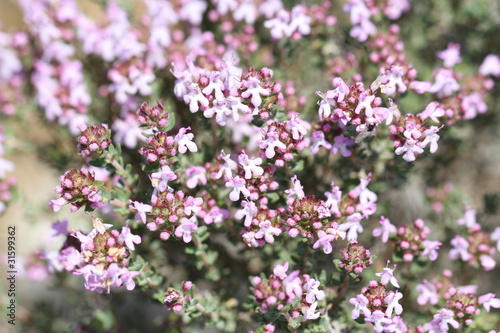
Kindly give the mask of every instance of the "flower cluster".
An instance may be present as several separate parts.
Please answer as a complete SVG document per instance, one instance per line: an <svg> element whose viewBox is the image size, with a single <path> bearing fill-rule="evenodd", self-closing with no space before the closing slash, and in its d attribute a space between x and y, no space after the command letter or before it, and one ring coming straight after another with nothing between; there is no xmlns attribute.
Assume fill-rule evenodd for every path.
<svg viewBox="0 0 500 333"><path fill-rule="evenodd" d="M460 327L467 327L472 325L475 319L481 312L481 304L488 313L491 308L500 308L500 299L495 298L495 294L490 293L480 296L476 296L478 285L455 286L452 281L453 273L446 269L441 275L431 281L423 280L421 284L417 285L416 290L420 293L417 299L418 304L422 306L428 304L432 305L436 308L440 308L432 321L423 326L426 331L437 332L445 332L449 331L448 324L457 329Z"/></svg>
<svg viewBox="0 0 500 333"><path fill-rule="evenodd" d="M284 315L295 319L301 316L301 321L314 320L320 316L320 312L317 309L319 301L323 300L325 296L324 291L319 290L320 283L306 274L301 274L298 269L288 274L289 263L287 262L283 265L275 265L273 273L268 278L257 277L253 277L251 281L255 301L259 307L260 313L265 313L275 309Z"/></svg>
<svg viewBox="0 0 500 333"><path fill-rule="evenodd" d="M197 230L197 214L201 209L203 203L203 199L199 197L186 196L184 192L180 191L174 191L168 184L168 182L177 179L176 174L171 170L169 166L163 166L160 171L152 173L151 176L154 186L154 191L151 198L151 205L146 204L136 201L131 202L130 208L136 211L135 219L147 225L147 228L152 231L159 231L161 240L167 240L173 233L187 243L191 241L193 232Z"/></svg>
<svg viewBox="0 0 500 333"><path fill-rule="evenodd" d="M55 192L61 195L61 198L51 201L50 204L55 212L59 211L61 207L69 203L71 211L74 212L85 205L85 210L93 210L97 208L102 199L99 193L102 186L102 184L96 180L93 172L85 167L81 169L73 169L66 172L59 179L61 185L56 187Z"/></svg>
<svg viewBox="0 0 500 333"><path fill-rule="evenodd" d="M163 302L167 310L171 310L175 312L180 312L186 304L192 300L192 293L187 293L195 287L191 281L184 281L182 285L182 292L175 289L171 288L167 291L164 297Z"/></svg>
<svg viewBox="0 0 500 333"><path fill-rule="evenodd" d="M362 292L355 297L350 299L349 303L354 306L352 313L352 318L357 319L362 314L365 322L369 322L373 324L374 332L380 333L383 332L402 332L407 331L407 327L400 316L403 311L403 307L398 303L403 297L402 293L398 291L394 292L387 289L389 282L395 287L399 288L398 280L393 275L394 268L385 267L382 273L376 273L380 278L380 283L374 280L370 281L369 286L362 289Z"/></svg>
<svg viewBox="0 0 500 333"><path fill-rule="evenodd" d="M340 251L341 255L341 258L338 262L338 266L343 269L350 274L361 275L366 268L373 263L373 258L371 255L371 251L367 249L357 241L351 241L346 248L342 248Z"/></svg>
<svg viewBox="0 0 500 333"><path fill-rule="evenodd" d="M431 261L435 261L438 256L438 251L442 243L438 241L432 241L427 239L427 237L430 233L430 229L426 226L424 220L418 219L411 225L405 225L396 227L386 218L382 216L380 222L381 226L373 230L373 236L377 237L382 235L382 240L385 244L390 237L392 245L394 249L394 256L401 258L407 262L412 262L418 258L427 256Z"/></svg>
<svg viewBox="0 0 500 333"><path fill-rule="evenodd" d="M41 255L47 259L51 268L58 271L66 270L71 272L75 275L83 275L86 289L100 292L105 291L110 292L110 287L119 287L123 285L129 290L136 288L134 280L141 272L128 270L130 255L130 251L135 251L135 244L141 244L141 236L132 234L130 228L124 226L121 232L114 230L107 230L113 225L103 224L101 219L94 218L94 229L86 235L79 231L68 233L67 228L67 221L56 223L52 226L58 233L68 238L59 252L46 252Z"/></svg>
<svg viewBox="0 0 500 333"><path fill-rule="evenodd" d="M474 267L481 267L487 271L494 269L496 265L496 261L492 258L498 246L495 246L494 241L498 239L497 233L490 234L482 229L480 224L476 222L476 211L472 209L468 209L465 213L465 217L457 221L457 224L467 226L467 233L463 236L457 235L452 239L450 243L452 247L449 252L450 259L463 261Z"/></svg>
<svg viewBox="0 0 500 333"><path fill-rule="evenodd" d="M93 153L93 154L100 155L111 143L110 136L111 138L111 132L106 124L101 124L88 127L83 124L80 124L79 127L83 133L77 139L78 143L77 147L83 157L86 157Z"/></svg>
<svg viewBox="0 0 500 333"><path fill-rule="evenodd" d="M137 111L138 121L141 125L147 128L156 128L161 131L168 125L169 120L171 113L166 110L162 101L158 101L156 105L152 107L146 102L142 103L140 107Z"/></svg>

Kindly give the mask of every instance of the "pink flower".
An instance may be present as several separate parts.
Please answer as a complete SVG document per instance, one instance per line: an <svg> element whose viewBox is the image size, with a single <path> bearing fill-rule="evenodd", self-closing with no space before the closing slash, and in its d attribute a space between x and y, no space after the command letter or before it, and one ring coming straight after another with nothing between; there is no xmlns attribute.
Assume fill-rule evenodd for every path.
<svg viewBox="0 0 500 333"><path fill-rule="evenodd" d="M226 178L228 178L232 177L232 170L236 170L237 168L237 163L231 159L231 155L229 154L225 154L224 150L221 150L221 152L219 156L224 162L221 168L215 177L217 179L221 178L223 174L224 174Z"/></svg>
<svg viewBox="0 0 500 333"><path fill-rule="evenodd" d="M247 154L243 151L238 157L238 160L240 164L243 168L245 173L244 178L248 179L252 178L252 173L254 177L258 177L262 176L264 172L264 171L263 167L258 166L262 164L262 159L258 157L250 158L249 158Z"/></svg>
<svg viewBox="0 0 500 333"><path fill-rule="evenodd" d="M197 152L198 150L196 144L192 141L194 137L194 134L186 132L192 128L188 127L186 128L181 128L175 138L176 143L177 143L179 148L178 149L179 153L184 154L188 150L192 152Z"/></svg>
<svg viewBox="0 0 500 333"><path fill-rule="evenodd" d="M435 93L438 98L442 98L450 96L456 91L460 90L460 86L456 80L453 75L453 71L450 69L438 69L435 75L435 83L430 87L428 91L432 93Z"/></svg>
<svg viewBox="0 0 500 333"><path fill-rule="evenodd" d="M276 148L282 151L286 150L286 148L287 148L285 144L279 140L279 136L277 132L273 131L269 131L267 134L267 139L261 139L259 142L259 147L262 149L266 149L265 151L265 155L268 159L272 159L275 155L276 154L274 149Z"/></svg>
<svg viewBox="0 0 500 333"><path fill-rule="evenodd" d="M317 232L318 238L318 240L314 243L313 248L314 249L318 249L316 248L322 247L325 254L329 254L332 252L333 248L331 244L337 237L335 235L329 234L328 234L322 230L321 230Z"/></svg>
<svg viewBox="0 0 500 333"><path fill-rule="evenodd" d="M425 329L431 330L431 332L448 332L449 329L448 324L450 324L453 328L458 329L461 325L453 318L454 314L453 311L445 308L441 308L443 309L438 310L438 313L434 315L434 319L429 323L425 325Z"/></svg>
<svg viewBox="0 0 500 333"><path fill-rule="evenodd" d="M352 316L351 314L352 319L357 319L360 315L361 311L365 317L367 317L371 315L371 311L368 309L367 305L369 305L369 301L368 300L364 295L360 294L358 294L355 298L351 298L349 301L350 304L355 306L353 310L352 311Z"/></svg>
<svg viewBox="0 0 500 333"><path fill-rule="evenodd" d="M450 249L449 254L450 259L455 260L459 257L460 257L462 261L467 261L469 260L471 256L469 252L468 253L469 242L465 239L462 237L457 235L451 240L451 244L454 248Z"/></svg>
<svg viewBox="0 0 500 333"><path fill-rule="evenodd" d="M428 118L432 119L434 122L439 123L439 121L436 117L441 117L445 115L445 111L440 106L439 108L439 103L435 101L434 101L430 103L429 103L423 112L418 115L422 120L424 120Z"/></svg>
<svg viewBox="0 0 500 333"><path fill-rule="evenodd" d="M429 260L434 261L436 260L438 256L438 252L437 252L442 244L441 242L435 241L425 240L422 242L422 246L424 246L424 251L420 254L423 256L429 256Z"/></svg>
<svg viewBox="0 0 500 333"><path fill-rule="evenodd" d="M402 313L403 309L401 305L399 304L399 300L403 298L403 294L399 292L390 292L388 296L386 296L384 300L387 305L387 309L385 313L389 318L390 316L391 318L393 310L398 316Z"/></svg>
<svg viewBox="0 0 500 333"><path fill-rule="evenodd" d="M145 224L146 222L147 217L147 213L150 213L152 210L152 206L135 201L131 201L132 205L130 205L130 207L138 211L135 215L135 219L136 221L140 221Z"/></svg>
<svg viewBox="0 0 500 333"><path fill-rule="evenodd" d="M290 120L286 122L287 129L291 131L292 135L293 140L300 140L304 138L304 137L307 133L309 128L311 127L309 123L298 118L296 114L292 115Z"/></svg>
<svg viewBox="0 0 500 333"><path fill-rule="evenodd" d="M287 198L290 198L290 196L294 195L299 199L304 198L305 196L303 189L303 187L301 184L300 180L298 180L296 175L294 176L293 176L291 180L293 185L293 188L285 190L285 194L286 192L288 194Z"/></svg>
<svg viewBox="0 0 500 333"><path fill-rule="evenodd" d="M500 300L499 298L495 298L495 294L491 293L489 293L478 297L478 302L483 305L487 312L490 312L490 307L496 308L500 308Z"/></svg>
<svg viewBox="0 0 500 333"><path fill-rule="evenodd" d="M499 77L500 75L500 56L496 55L490 54L486 56L481 65L479 69L479 73L485 76L491 75Z"/></svg>
<svg viewBox="0 0 500 333"><path fill-rule="evenodd" d="M489 255L485 254L481 254L479 259L480 259L481 266L487 271L491 270L496 267L496 262L494 258L493 258Z"/></svg>
<svg viewBox="0 0 500 333"><path fill-rule="evenodd" d="M440 137L437 133L438 132L440 128L436 126L431 126L431 127L423 132L424 139L421 143L421 147L424 148L429 144L430 146L429 150L432 154L436 152L438 148L438 144L437 143Z"/></svg>
<svg viewBox="0 0 500 333"><path fill-rule="evenodd" d="M373 109L371 105L374 100L375 100L375 96L374 95L370 95L366 92L360 93L358 105L356 107L355 112L356 114L360 114L361 110L364 109L365 115L368 117L372 117L374 113L373 114Z"/></svg>
<svg viewBox="0 0 500 333"><path fill-rule="evenodd" d="M406 162L411 162L415 161L417 155L421 155L424 151L421 147L417 145L417 141L416 141L412 139L407 139L405 142L404 146L396 148L395 152L398 156L404 153L403 158Z"/></svg>
<svg viewBox="0 0 500 333"><path fill-rule="evenodd" d="M191 189L195 188L200 182L202 186L207 184L206 171L204 167L196 166L192 166L194 167L189 167L186 171L186 177L188 177L188 179L186 182L186 186Z"/></svg>
<svg viewBox="0 0 500 333"><path fill-rule="evenodd" d="M198 213L201 209L201 205L203 204L203 200L202 198L189 196L185 201L184 204L184 211L186 215L194 214Z"/></svg>
<svg viewBox="0 0 500 333"><path fill-rule="evenodd" d="M235 214L235 218L237 219L241 219L245 216L244 226L248 228L251 224L253 216L258 212L258 208L256 207L255 203L251 201L243 200L241 203L243 209L238 210Z"/></svg>
<svg viewBox="0 0 500 333"><path fill-rule="evenodd" d="M171 169L168 165L166 165L162 167L160 171L152 173L151 175L151 179L153 184L153 187L155 187L161 192L165 192L167 189L172 191L174 189L172 189L168 186L168 182L177 179L176 175Z"/></svg>
<svg viewBox="0 0 500 333"><path fill-rule="evenodd" d="M428 91L432 85L432 83L425 81L412 81L410 84L410 89L412 89L416 91L417 93L422 94Z"/></svg>
<svg viewBox="0 0 500 333"><path fill-rule="evenodd" d="M457 220L457 224L459 225L463 225L470 229L471 228L475 226L477 224L476 219L476 210L472 209L467 209L464 215L464 218Z"/></svg>
<svg viewBox="0 0 500 333"><path fill-rule="evenodd" d="M497 227L490 236L491 240L497 243L496 245L497 251L499 251L500 253L500 227Z"/></svg>
<svg viewBox="0 0 500 333"><path fill-rule="evenodd" d="M381 216L381 220L378 222L382 225L379 227L374 229L372 234L375 238L376 237L382 236L381 239L383 243L387 242L391 233L396 233L396 228L395 226L391 224L390 220L386 218L383 216Z"/></svg>
<svg viewBox="0 0 500 333"><path fill-rule="evenodd" d="M251 98L251 102L257 110L259 108L262 103L262 100L261 95L266 96L270 95L270 91L264 88L260 85L260 81L258 78L250 76L246 81L248 86L247 90L241 93L241 97L246 98Z"/></svg>
<svg viewBox="0 0 500 333"><path fill-rule="evenodd" d="M287 276L286 271L287 271L289 266L289 262L285 262L285 264L283 265L278 265L280 264L275 265L273 269L273 273L282 280L284 280Z"/></svg>
<svg viewBox="0 0 500 333"><path fill-rule="evenodd" d="M199 104L204 107L207 107L209 103L208 99L202 93L197 83L192 83L188 86L189 92L189 93L183 96L184 99L184 103L189 104L189 110L193 113L197 112L201 108L197 105Z"/></svg>
<svg viewBox="0 0 500 333"><path fill-rule="evenodd" d="M383 272L379 273L376 273L376 277L377 276L381 278L381 283L385 285L386 285L390 282L391 284L397 288L401 288L400 287L397 280L393 274L393 272L396 267L396 265L395 264L393 270L388 267L383 268ZM388 260L387 265L390 264Z"/></svg>
<svg viewBox="0 0 500 333"><path fill-rule="evenodd" d="M259 225L260 229L255 233L255 237L256 239L260 239L264 238L267 243L273 243L274 241L274 237L272 236L279 236L282 232L282 230L278 228L272 226L272 223L268 220L266 220L259 223Z"/></svg>
<svg viewBox="0 0 500 333"><path fill-rule="evenodd" d="M204 222L207 224L216 223L220 223L224 221L224 219L226 219L230 217L230 213L229 211L225 209L221 209L221 208L217 206L213 206L204 218Z"/></svg>
<svg viewBox="0 0 500 333"><path fill-rule="evenodd" d="M430 304L434 305L438 303L439 299L439 295L437 294L437 290L435 285L424 279L422 284L420 284L416 286L416 290L421 293L417 298L417 303L420 305Z"/></svg>
<svg viewBox="0 0 500 333"><path fill-rule="evenodd" d="M349 216L348 216L346 220L343 224L339 225L338 230L343 231L347 231L347 239L350 240L357 240L358 234L358 233L363 231L363 227L361 226L360 221L362 219L362 215L359 213L355 213Z"/></svg>
<svg viewBox="0 0 500 333"><path fill-rule="evenodd" d="M63 206L67 204L69 202L62 197L60 198L55 200L51 200L51 201L49 204L50 207L51 205L54 211L54 212L58 212L61 208Z"/></svg>
<svg viewBox="0 0 500 333"><path fill-rule="evenodd" d="M65 219L61 221L57 221L52 224L52 229L56 231L56 233L52 236L64 235L62 236L67 236L69 233L67 229L68 224L68 220L66 219Z"/></svg>
<svg viewBox="0 0 500 333"><path fill-rule="evenodd" d="M237 201L238 199L239 201L240 193L245 197L249 197L250 196L250 192L246 187L246 183L244 179L238 176L231 178L226 182L225 186L229 188L233 188L233 190L230 194L229 196L232 201Z"/></svg>
<svg viewBox="0 0 500 333"><path fill-rule="evenodd" d="M461 62L462 60L460 56L460 44L450 43L449 42L448 47L448 48L442 51L437 52L437 57L444 61L444 67L451 68L455 65Z"/></svg>
<svg viewBox="0 0 500 333"><path fill-rule="evenodd" d="M224 95L223 90L225 89L224 86L223 82L220 80L219 75L220 77L220 72L216 71L212 71L210 75L210 80L207 86L202 90L203 94L208 95L212 94L213 91L216 100L221 101L225 100L224 99Z"/></svg>
<svg viewBox="0 0 500 333"><path fill-rule="evenodd" d="M125 244L131 251L135 250L134 242L136 244L140 244L141 242L141 237L138 235L133 235L128 227L123 227L121 233L118 238L118 242L121 244Z"/></svg>
<svg viewBox="0 0 500 333"><path fill-rule="evenodd" d="M314 320L318 318L322 314L318 311L319 312L316 312L317 302L313 302L309 307L301 307L301 311L303 314L302 322L303 321L310 320Z"/></svg>
<svg viewBox="0 0 500 333"><path fill-rule="evenodd" d="M197 230L196 217L197 216L193 216L189 219L185 218L185 217L181 219L181 223L175 230L175 235L180 238L181 236L185 243L189 243L192 239L192 232Z"/></svg>
<svg viewBox="0 0 500 333"><path fill-rule="evenodd" d="M332 154L336 154L340 151L341 155L345 157L348 157L352 155L352 152L347 148L355 145L355 142L351 139L347 137L340 136L336 136L334 140L336 142L332 145L331 150Z"/></svg>
<svg viewBox="0 0 500 333"><path fill-rule="evenodd" d="M487 104L485 103L481 94L477 92L475 92L467 96L464 96L461 103L461 108L465 111L464 119L473 119L479 114L485 113L487 110Z"/></svg>
<svg viewBox="0 0 500 333"><path fill-rule="evenodd" d="M378 333L382 333L384 330L384 326L385 326L392 323L391 319L387 317L385 313L379 310L375 310L370 316L366 317L365 318L365 322L372 322L374 326L374 332Z"/></svg>
<svg viewBox="0 0 500 333"><path fill-rule="evenodd" d="M310 140L311 140L310 151L313 156L319 152L319 148L322 146L326 149L330 150L332 146L329 142L325 140L324 132L320 131L316 131L312 133Z"/></svg>
<svg viewBox="0 0 500 333"><path fill-rule="evenodd" d="M318 287L322 284L318 281L312 278L311 277L303 287L304 290L306 294L305 299L307 303L312 303L316 301L317 300L322 300L325 298L325 294L323 290L319 290Z"/></svg>

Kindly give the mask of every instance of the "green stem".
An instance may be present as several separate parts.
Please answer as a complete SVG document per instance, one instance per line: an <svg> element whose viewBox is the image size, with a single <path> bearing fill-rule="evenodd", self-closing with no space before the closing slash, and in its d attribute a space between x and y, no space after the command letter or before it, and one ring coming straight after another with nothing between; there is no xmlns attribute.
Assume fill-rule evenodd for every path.
<svg viewBox="0 0 500 333"><path fill-rule="evenodd" d="M345 273L345 277L343 282L341 286L339 286L339 288L337 292L337 296L338 302L333 304L332 306L332 310L335 310L340 304L342 299L344 298L345 294L349 287L350 281L350 279L349 274Z"/></svg>
<svg viewBox="0 0 500 333"><path fill-rule="evenodd" d="M132 194L133 192L134 194L134 187L130 181L129 181L131 177L125 169L118 161L117 159L107 152L105 156L106 161L111 165L113 166L116 171L116 172L122 179L126 186Z"/></svg>
<svg viewBox="0 0 500 333"><path fill-rule="evenodd" d="M214 268L211 264L205 251L204 245L200 240L198 236L199 235L193 234L193 241L197 249L198 250L194 253L198 256L199 256L202 262L203 266L208 274L213 272Z"/></svg>
<svg viewBox="0 0 500 333"><path fill-rule="evenodd" d="M284 313L283 314L286 319L288 323L288 327L290 328L290 332L295 333L299 332L293 327L292 326L293 320L288 312L286 312Z"/></svg>

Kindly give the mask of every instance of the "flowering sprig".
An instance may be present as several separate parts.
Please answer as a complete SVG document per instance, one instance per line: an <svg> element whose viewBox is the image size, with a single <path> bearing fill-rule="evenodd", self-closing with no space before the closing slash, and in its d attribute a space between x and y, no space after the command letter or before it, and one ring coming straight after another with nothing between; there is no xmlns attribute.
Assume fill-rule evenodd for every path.
<svg viewBox="0 0 500 333"><path fill-rule="evenodd" d="M62 226L62 235L67 235L67 240L63 245L59 252L41 254L49 263L52 269L60 271L64 269L71 272L75 275L83 275L85 288L89 290L101 292L106 291L109 293L111 287L119 287L123 285L129 290L135 289L134 278L138 276L141 272L129 270L129 263L131 251L135 251L135 244L141 244L141 237L137 235L132 234L130 228L124 226L121 232L116 230L108 231L112 226L111 224L103 224L100 218L93 219L94 224L94 228L89 234L84 234L79 231L69 233L66 229L67 223Z"/></svg>
<svg viewBox="0 0 500 333"><path fill-rule="evenodd" d="M394 327L402 331L406 331L407 327L400 316L403 311L403 307L398 303L404 295L398 291L394 292L387 289L389 283L398 288L399 284L393 273L395 266L392 270L387 266L382 273L377 273L381 280L380 282L372 280L367 288L362 288L362 293L349 300L349 304L354 305L352 312L352 319L358 319L362 313L365 322L369 322L373 324L374 331L378 333L389 330L389 327Z"/></svg>
<svg viewBox="0 0 500 333"><path fill-rule="evenodd" d="M465 213L464 218L457 221L457 225L463 225L468 228L465 236L457 235L450 241L452 247L449 252L450 259L457 260L468 263L471 266L477 268L481 268L487 271L494 269L496 265L496 261L492 258L496 251L495 242L495 234L491 235L487 232L483 230L480 224L476 222L476 211L472 209L468 209Z"/></svg>
<svg viewBox="0 0 500 333"><path fill-rule="evenodd" d="M481 313L481 304L488 313L492 306L496 308L500 307L500 301L491 293L476 297L478 285L455 286L452 281L453 275L451 271L445 269L442 274L431 281L423 280L421 284L417 285L416 290L420 293L417 299L418 304L422 306L428 304L432 305L434 309L439 309L433 320L424 326L425 330L448 331L448 324L457 329L460 327L472 327L475 321Z"/></svg>
<svg viewBox="0 0 500 333"><path fill-rule="evenodd" d="M393 257L406 262L410 262L425 257L432 261L436 260L438 256L438 251L442 243L438 241L432 241L427 239L427 236L431 233L429 227L425 226L425 222L419 218L411 225L405 225L397 227L393 226L387 218L382 217L380 223L383 225L373 231L373 235L376 236L382 235L384 242L390 237L391 242L390 242L394 249Z"/></svg>
<svg viewBox="0 0 500 333"><path fill-rule="evenodd" d="M59 211L61 207L69 203L71 211L74 212L80 208L85 206L85 210L93 210L97 208L102 199L101 195L99 193L103 185L101 182L95 180L94 173L86 168L79 169L81 170L75 169L69 170L59 178L60 186L56 187L55 191L62 196L58 200L51 200L50 204L53 208L55 212Z"/></svg>
<svg viewBox="0 0 500 333"><path fill-rule="evenodd" d="M253 277L251 281L252 285L252 292L260 313L264 314L276 311L287 320L289 326L293 328L300 326L300 322L317 319L320 315L317 302L323 300L325 296L324 291L319 290L320 282L305 274L301 274L298 269L288 274L289 263L287 262L283 265L278 265L274 266L274 274L269 275L269 277Z"/></svg>

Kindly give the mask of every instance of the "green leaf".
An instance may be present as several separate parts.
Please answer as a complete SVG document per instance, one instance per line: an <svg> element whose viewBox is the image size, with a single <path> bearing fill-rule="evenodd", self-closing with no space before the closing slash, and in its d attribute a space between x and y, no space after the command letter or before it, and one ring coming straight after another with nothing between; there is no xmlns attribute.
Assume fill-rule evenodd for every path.
<svg viewBox="0 0 500 333"><path fill-rule="evenodd" d="M113 313L108 309L104 310L98 309L94 311L94 319L96 320L97 324L103 331L107 331L112 329L115 324L115 319Z"/></svg>
<svg viewBox="0 0 500 333"><path fill-rule="evenodd" d="M263 119L258 116L254 116L254 117L251 123L255 126L260 127L261 127L265 124L265 120Z"/></svg>
<svg viewBox="0 0 500 333"><path fill-rule="evenodd" d="M91 161L88 163L92 166L102 168L106 166L107 165L107 161L103 158L98 158L96 159Z"/></svg>
<svg viewBox="0 0 500 333"><path fill-rule="evenodd" d="M170 117L169 115L168 123L161 129L166 132L167 132L171 130L176 124L176 117L174 112L170 112Z"/></svg>
<svg viewBox="0 0 500 333"><path fill-rule="evenodd" d="M276 310L271 310L273 311L269 311L264 314L264 317L268 320L272 322L276 321L281 315L281 312L280 312Z"/></svg>
<svg viewBox="0 0 500 333"><path fill-rule="evenodd" d="M291 171L293 171L295 173L301 172L304 168L304 160L302 159L296 163L292 166Z"/></svg>
<svg viewBox="0 0 500 333"><path fill-rule="evenodd" d="M275 203L279 201L280 197L278 193L272 192L271 193L267 193L266 195L270 201L271 203Z"/></svg>
<svg viewBox="0 0 500 333"><path fill-rule="evenodd" d="M112 144L110 144L107 149L108 153L112 156L115 156L116 154L116 149L114 145Z"/></svg>

